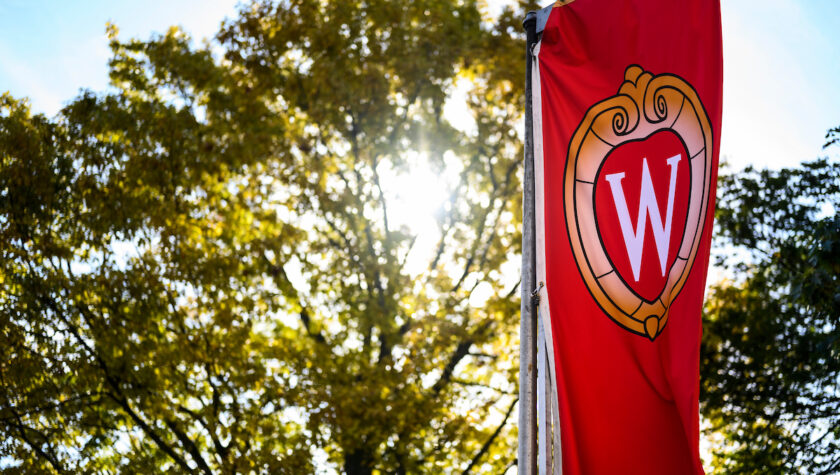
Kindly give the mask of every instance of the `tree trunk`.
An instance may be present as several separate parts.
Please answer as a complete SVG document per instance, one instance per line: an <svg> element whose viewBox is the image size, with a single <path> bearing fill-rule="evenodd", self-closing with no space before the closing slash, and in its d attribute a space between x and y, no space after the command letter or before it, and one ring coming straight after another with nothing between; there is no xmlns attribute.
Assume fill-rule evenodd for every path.
<svg viewBox="0 0 840 475"><path fill-rule="evenodd" d="M371 475L373 468L373 461L370 453L362 449L356 449L351 452L345 454L344 470L347 475Z"/></svg>

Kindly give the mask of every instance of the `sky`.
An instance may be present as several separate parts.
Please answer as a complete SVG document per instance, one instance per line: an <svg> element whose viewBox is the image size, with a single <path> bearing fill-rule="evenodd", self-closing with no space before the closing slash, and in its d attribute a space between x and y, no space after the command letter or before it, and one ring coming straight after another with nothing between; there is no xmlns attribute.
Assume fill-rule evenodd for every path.
<svg viewBox="0 0 840 475"><path fill-rule="evenodd" d="M735 169L750 164L775 168L792 165L821 155L826 129L840 124L840 2L832 0L721 0L724 43L724 108L721 154ZM16 97L29 96L34 110L52 115L85 88L100 92L107 88L107 61L110 54L105 36L105 25L109 21L119 26L121 38L136 37L145 39L176 24L198 39L211 37L224 18L236 15L237 0L153 0L116 2L111 0L54 1L40 0L0 0L0 92L9 91ZM491 12L509 0L489 0Z"/></svg>
<svg viewBox="0 0 840 475"><path fill-rule="evenodd" d="M722 18L724 42L724 109L721 153L735 169L750 164L777 168L820 156L826 130L840 124L840 3L836 0L722 0ZM135 37L144 39L178 24L195 38L211 37L224 18L235 16L236 0L153 0L116 2L105 0L89 0L69 2L38 0L0 0L0 91L10 91L15 97L28 96L35 110L52 115L85 88L100 92L107 87L107 61L110 54L105 36L105 26L108 21L118 25L122 38ZM491 11L506 0L489 0Z"/></svg>
<svg viewBox="0 0 840 475"><path fill-rule="evenodd" d="M822 147L827 129L840 125L840 3L836 0L721 0L724 49L724 91L721 154L734 166L750 164L760 167L766 165L774 168L791 165L823 155Z"/></svg>
<svg viewBox="0 0 840 475"><path fill-rule="evenodd" d="M840 124L840 0L721 0L724 47L724 105L721 155L734 170L749 165L777 168L792 165L824 154L822 147L826 130ZM28 97L35 111L53 115L83 89L103 92L108 86L107 64L110 54L105 33L106 23L111 22L120 29L120 37L148 39L152 34L165 32L170 25L178 25L198 40L211 37L225 17L235 17L238 0L137 0L131 1L95 0L55 1L37 0L0 0L0 93L10 91L14 97ZM439 182L433 174L427 173L428 177L418 180L418 174L407 180L394 177L394 182L404 193L405 216L426 217L416 221L418 227L433 226L432 214L439 200L429 200L430 186ZM456 100L448 113L454 116L466 113ZM509 0L488 0L492 12ZM446 195L446 187L439 187L440 200ZM422 203L426 209L415 209L411 203ZM459 85L454 92L465 91L464 85ZM468 126L470 120L456 120Z"/></svg>
<svg viewBox="0 0 840 475"><path fill-rule="evenodd" d="M108 86L107 62L111 55L105 34L106 23L111 22L119 28L121 37L147 39L154 33L164 33L171 25L179 25L195 38L212 37L224 18L235 16L237 2L229 0L141 0L126 1L102 0L0 0L0 92L10 91L15 97L29 96L34 110L52 115L84 89L103 91Z"/></svg>

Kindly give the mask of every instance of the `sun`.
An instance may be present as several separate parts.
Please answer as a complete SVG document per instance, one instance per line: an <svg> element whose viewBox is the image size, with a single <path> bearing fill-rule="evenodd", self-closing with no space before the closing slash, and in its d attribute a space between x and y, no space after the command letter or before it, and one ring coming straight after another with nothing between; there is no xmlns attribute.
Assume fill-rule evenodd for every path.
<svg viewBox="0 0 840 475"><path fill-rule="evenodd" d="M383 163L379 172L387 208L389 226L392 230L403 228L416 238L406 260L406 269L410 275L415 276L427 269L440 236L440 227L437 217L449 207L452 193L456 186L462 166L460 159L453 152L446 152L443 157L443 163L433 163L425 152L408 152L403 158L405 163L397 171L390 162Z"/></svg>

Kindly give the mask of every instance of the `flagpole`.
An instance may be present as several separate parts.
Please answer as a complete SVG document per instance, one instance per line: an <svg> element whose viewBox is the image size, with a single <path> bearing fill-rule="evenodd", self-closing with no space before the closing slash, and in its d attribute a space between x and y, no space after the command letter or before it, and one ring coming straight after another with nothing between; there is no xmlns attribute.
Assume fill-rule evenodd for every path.
<svg viewBox="0 0 840 475"><path fill-rule="evenodd" d="M535 307L531 296L535 289L536 271L535 228L535 201L533 127L532 104L532 49L536 41L536 31L537 15L532 11L527 14L523 23L526 34L526 77L525 100L525 131L522 251L520 346L518 471L520 475L537 475L537 399L536 395L537 383L537 321Z"/></svg>

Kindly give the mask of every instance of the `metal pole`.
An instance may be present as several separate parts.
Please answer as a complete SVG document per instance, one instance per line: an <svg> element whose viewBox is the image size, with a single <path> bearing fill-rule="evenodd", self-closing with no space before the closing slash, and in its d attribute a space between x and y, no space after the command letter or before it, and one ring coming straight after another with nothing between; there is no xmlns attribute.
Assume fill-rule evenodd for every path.
<svg viewBox="0 0 840 475"><path fill-rule="evenodd" d="M542 321L539 311L537 311L538 330L537 345L537 412L538 442L538 475L545 475L550 462L551 452L551 425L547 416L550 410L551 399L549 396L551 391L549 379L547 373L547 361L545 349L546 344L544 327Z"/></svg>
<svg viewBox="0 0 840 475"><path fill-rule="evenodd" d="M537 410L536 406L537 366L537 326L536 309L532 299L536 279L534 161L531 73L532 65L532 48L536 41L536 12L528 12L523 23L526 33L525 145L524 156L524 176L522 252L520 347L519 428L518 469L520 475L537 475Z"/></svg>

